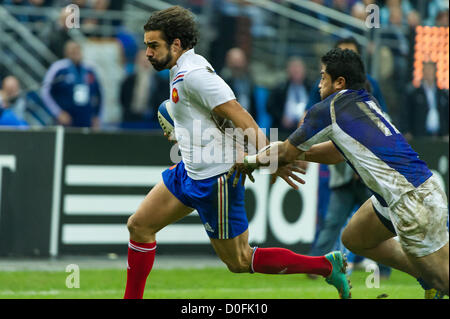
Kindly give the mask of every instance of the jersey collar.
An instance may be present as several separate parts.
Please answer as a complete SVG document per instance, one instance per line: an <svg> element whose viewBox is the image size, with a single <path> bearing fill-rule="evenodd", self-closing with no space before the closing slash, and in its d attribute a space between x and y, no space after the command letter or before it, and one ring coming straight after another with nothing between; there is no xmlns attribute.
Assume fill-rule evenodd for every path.
<svg viewBox="0 0 450 319"><path fill-rule="evenodd" d="M191 56L195 54L194 48L191 49L183 53L178 59L176 63L170 70L171 73L173 74L177 72L185 60L189 58L189 56Z"/></svg>

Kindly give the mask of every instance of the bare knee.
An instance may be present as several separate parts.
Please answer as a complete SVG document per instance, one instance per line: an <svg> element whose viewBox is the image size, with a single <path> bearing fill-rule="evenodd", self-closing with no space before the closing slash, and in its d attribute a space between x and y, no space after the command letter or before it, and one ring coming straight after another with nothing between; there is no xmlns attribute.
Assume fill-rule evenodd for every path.
<svg viewBox="0 0 450 319"><path fill-rule="evenodd" d="M222 260L227 266L230 271L234 273L246 273L251 272L251 251L250 253L246 252L242 252L236 256L229 258L223 258Z"/></svg>
<svg viewBox="0 0 450 319"><path fill-rule="evenodd" d="M354 236L354 234L352 234L352 230L347 227L345 227L344 232L343 230L341 240L343 244L347 249L356 254L357 254L363 250L364 248L359 239Z"/></svg>
<svg viewBox="0 0 450 319"><path fill-rule="evenodd" d="M153 241L155 237L156 231L157 230L152 229L151 225L148 225L144 224L138 220L135 216L136 215L133 215L128 218L127 225L128 230L130 234L130 238L138 242L146 242Z"/></svg>

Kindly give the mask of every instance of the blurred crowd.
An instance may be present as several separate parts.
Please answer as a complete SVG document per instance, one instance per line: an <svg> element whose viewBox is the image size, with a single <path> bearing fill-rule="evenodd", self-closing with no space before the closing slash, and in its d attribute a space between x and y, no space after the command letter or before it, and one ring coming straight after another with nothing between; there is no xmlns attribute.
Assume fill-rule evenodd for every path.
<svg viewBox="0 0 450 319"><path fill-rule="evenodd" d="M71 38L66 22L69 13L64 7L69 4L76 4L82 9L90 9L100 13L107 10L118 11L123 10L126 1L94 0L0 0L1 5L34 8L51 6L61 8L59 17L52 20L52 30L44 35L42 40L58 60L50 64L39 88L23 90L20 78L0 67L0 125L35 126L61 125L79 127L103 128L102 111L106 106L103 90L105 84L100 81L95 67L84 63L82 46ZM422 65L423 79L419 87L412 85L412 73L414 57L414 28L419 25L448 27L449 1L389 0L382 1L368 0L311 0L316 3L365 21L369 12L365 11L369 4L379 5L381 28L392 31L385 34L385 40L390 41L390 54L394 70L385 89L369 74L370 86L385 111L391 114L391 119L409 139L424 136L440 136L448 139L448 90L436 86L436 64L428 60ZM294 130L305 111L318 101L317 84L317 75L309 71L301 52L290 56L285 62L285 79L269 87L262 86L255 79L250 66L252 59L249 38L276 34L276 30L267 23L268 16L261 9L243 1L216 0L210 2L213 24L219 36L211 42L208 59L234 91L240 103L246 108L262 127L277 127L282 132L288 133ZM81 18L81 29L88 36L102 37L105 33L99 32L101 24L110 23L114 28L113 35L121 45L124 76L117 90L117 97L121 110L121 122L115 124L118 129L158 129L157 106L168 97L169 81L167 72L155 72L151 67L140 44L140 35L136 35L124 28L119 20L110 19L106 22L100 18ZM51 18L47 15L30 15L25 10L21 15L16 9L12 14L22 23L39 23ZM186 0L181 3L200 13L208 2L204 0ZM370 59L376 50L373 43L364 48ZM353 38L349 40L357 51L361 51L360 44ZM331 20L325 15L317 14L317 18L323 21ZM291 9L302 11L302 8L290 5ZM3 47L1 54L8 54ZM344 40L336 38L336 42Z"/></svg>

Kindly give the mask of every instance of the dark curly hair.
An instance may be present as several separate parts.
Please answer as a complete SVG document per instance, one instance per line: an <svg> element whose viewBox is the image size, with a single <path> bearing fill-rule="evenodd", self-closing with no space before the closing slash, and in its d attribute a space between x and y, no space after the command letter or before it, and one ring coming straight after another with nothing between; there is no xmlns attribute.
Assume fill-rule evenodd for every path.
<svg viewBox="0 0 450 319"><path fill-rule="evenodd" d="M188 10L179 6L173 6L164 10L154 12L144 26L144 32L153 31L161 31L165 41L170 45L177 38L181 40L181 45L184 50L193 48L197 43L198 33L193 14Z"/></svg>
<svg viewBox="0 0 450 319"><path fill-rule="evenodd" d="M347 49L334 48L328 52L321 58L321 62L325 65L325 70L331 77L332 81L334 81L339 77L345 78L346 82L346 88L349 89L357 90L365 88L366 78L364 65L359 54L351 50Z"/></svg>

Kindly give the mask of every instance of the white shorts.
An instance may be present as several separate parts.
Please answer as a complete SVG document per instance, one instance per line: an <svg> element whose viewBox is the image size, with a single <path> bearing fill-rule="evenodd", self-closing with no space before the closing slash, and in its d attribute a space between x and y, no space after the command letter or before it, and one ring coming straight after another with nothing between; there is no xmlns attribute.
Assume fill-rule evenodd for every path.
<svg viewBox="0 0 450 319"><path fill-rule="evenodd" d="M399 201L389 207L383 207L374 195L370 198L376 211L392 223L398 236L400 242L404 251L408 254L417 257L422 257L430 254L442 248L449 240L449 235L447 225L448 215L447 196L438 183L436 178L433 174L430 178L414 190L404 194Z"/></svg>

